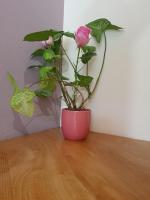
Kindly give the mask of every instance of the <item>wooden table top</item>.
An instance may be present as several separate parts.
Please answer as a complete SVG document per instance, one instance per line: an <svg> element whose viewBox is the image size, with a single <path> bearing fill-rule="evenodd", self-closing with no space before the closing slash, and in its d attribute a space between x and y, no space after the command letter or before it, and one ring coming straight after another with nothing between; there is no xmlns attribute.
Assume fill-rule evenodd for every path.
<svg viewBox="0 0 150 200"><path fill-rule="evenodd" d="M64 140L59 133L59 129L51 129L53 130L44 131L40 133L34 134L0 142L0 200L150 200L150 142L139 141L103 134L90 134L87 140L78 142L75 142Z"/></svg>

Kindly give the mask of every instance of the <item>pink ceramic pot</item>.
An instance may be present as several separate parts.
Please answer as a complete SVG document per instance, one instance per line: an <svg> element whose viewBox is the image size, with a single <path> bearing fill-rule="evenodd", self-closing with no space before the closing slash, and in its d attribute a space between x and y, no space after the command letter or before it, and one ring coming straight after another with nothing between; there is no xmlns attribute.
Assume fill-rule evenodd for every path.
<svg viewBox="0 0 150 200"><path fill-rule="evenodd" d="M65 109L63 109L62 112L62 132L64 136L64 138L71 140L82 140L86 138L89 132L90 124L91 111L89 109L79 110L81 111L76 111Z"/></svg>

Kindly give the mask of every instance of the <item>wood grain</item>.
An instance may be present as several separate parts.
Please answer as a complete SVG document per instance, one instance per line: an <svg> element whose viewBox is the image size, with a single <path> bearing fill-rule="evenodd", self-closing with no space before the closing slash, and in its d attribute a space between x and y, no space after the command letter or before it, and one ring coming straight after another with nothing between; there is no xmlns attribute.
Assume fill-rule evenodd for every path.
<svg viewBox="0 0 150 200"><path fill-rule="evenodd" d="M150 200L150 142L139 141L103 134L90 134L87 140L79 142L72 142L63 139L58 128L27 136L19 137L18 138L0 142L0 200Z"/></svg>

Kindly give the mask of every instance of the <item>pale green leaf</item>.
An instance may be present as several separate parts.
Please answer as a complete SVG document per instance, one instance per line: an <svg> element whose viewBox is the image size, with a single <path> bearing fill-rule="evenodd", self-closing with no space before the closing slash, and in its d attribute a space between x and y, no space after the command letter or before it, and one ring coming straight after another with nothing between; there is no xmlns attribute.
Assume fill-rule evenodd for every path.
<svg viewBox="0 0 150 200"><path fill-rule="evenodd" d="M45 49L43 55L44 60L48 62L50 62L54 60L62 58L59 56L61 55L56 55L52 49Z"/></svg>
<svg viewBox="0 0 150 200"><path fill-rule="evenodd" d="M35 97L35 93L28 88L26 86L23 90L19 90L21 89L15 91L15 92L11 98L10 104L13 110L20 113L20 114L30 117L33 115L34 109L33 98Z"/></svg>
<svg viewBox="0 0 150 200"><path fill-rule="evenodd" d="M40 79L41 80L45 80L43 79L49 78L49 75L55 75L55 67L51 66L45 66L41 67L39 71Z"/></svg>

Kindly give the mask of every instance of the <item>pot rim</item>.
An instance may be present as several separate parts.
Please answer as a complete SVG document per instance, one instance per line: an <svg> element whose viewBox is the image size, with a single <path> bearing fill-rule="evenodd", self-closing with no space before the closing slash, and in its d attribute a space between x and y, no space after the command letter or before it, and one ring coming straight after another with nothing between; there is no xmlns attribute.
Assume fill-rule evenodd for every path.
<svg viewBox="0 0 150 200"><path fill-rule="evenodd" d="M91 109L85 109L75 110L71 110L67 108L62 108L62 111L75 112L91 112Z"/></svg>

